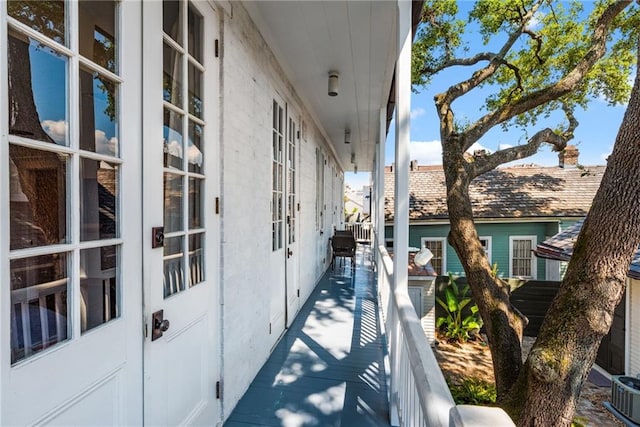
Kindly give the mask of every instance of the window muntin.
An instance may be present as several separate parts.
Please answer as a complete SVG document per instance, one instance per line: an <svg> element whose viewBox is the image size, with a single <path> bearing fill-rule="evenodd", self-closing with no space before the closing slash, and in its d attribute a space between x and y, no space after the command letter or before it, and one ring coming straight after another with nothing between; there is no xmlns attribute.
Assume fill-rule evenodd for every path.
<svg viewBox="0 0 640 427"><path fill-rule="evenodd" d="M287 139L288 153L287 159L288 179L288 186L287 191L288 195L287 214L288 240L289 244L295 243L296 239L295 233L296 229L296 147L296 125L294 120L290 116Z"/></svg>
<svg viewBox="0 0 640 427"><path fill-rule="evenodd" d="M427 248L432 252L433 256L430 262L437 274L442 275L446 275L446 238L426 238L422 237L422 248Z"/></svg>
<svg viewBox="0 0 640 427"><path fill-rule="evenodd" d="M170 1L163 1L163 87L164 123L163 127L164 175L164 296L168 297L205 280L204 247L204 195L206 183L204 164L204 147L206 139L204 116L204 72L202 47L203 43L203 18L194 3Z"/></svg>
<svg viewBox="0 0 640 427"><path fill-rule="evenodd" d="M534 278L536 277L536 259L533 255L532 250L535 248L537 239L536 236L510 236L509 247L510 275L511 277Z"/></svg>
<svg viewBox="0 0 640 427"><path fill-rule="evenodd" d="M283 246L283 211L284 207L283 192L284 146L284 112L283 107L279 105L274 99L272 114L273 123L272 134L272 251L280 250Z"/></svg>
<svg viewBox="0 0 640 427"><path fill-rule="evenodd" d="M85 332L120 316L120 263L118 255L121 247L119 227L120 194L117 189L122 167L118 146L119 101L118 96L121 79L117 74L117 36L118 2L42 2L10 1L9 7L7 55L9 91L9 122L10 240L11 359L13 364L62 342L77 338L73 331ZM100 55L88 49L81 35L94 33L96 20L88 17L87 10L97 7L109 23L101 22L100 47L109 51ZM106 286L100 295L86 291L95 287L90 283L98 271ZM74 326L71 319L79 319L80 325ZM69 16L78 16L78 20L70 21Z"/></svg>

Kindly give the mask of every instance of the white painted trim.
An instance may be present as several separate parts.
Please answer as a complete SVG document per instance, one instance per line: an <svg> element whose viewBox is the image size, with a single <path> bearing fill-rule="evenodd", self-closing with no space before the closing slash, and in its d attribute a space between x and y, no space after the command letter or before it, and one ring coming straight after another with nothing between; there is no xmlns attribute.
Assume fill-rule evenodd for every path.
<svg viewBox="0 0 640 427"><path fill-rule="evenodd" d="M625 374L633 376L635 375L631 372L630 373L631 367L630 353L631 351L631 313L632 309L631 300L633 294L630 289L633 282L631 278L627 277L626 279L625 298L625 339L624 358Z"/></svg>
<svg viewBox="0 0 640 427"><path fill-rule="evenodd" d="M487 248L485 251L487 255L487 259L488 259L490 266L492 263L492 236L479 236L480 241L481 240L486 240L487 242Z"/></svg>
<svg viewBox="0 0 640 427"><path fill-rule="evenodd" d="M436 272L440 275L447 275L447 245L448 245L446 237L421 237L421 248L425 248L425 242L440 242L442 245L442 269L440 272Z"/></svg>
<svg viewBox="0 0 640 427"><path fill-rule="evenodd" d="M533 235L509 235L509 277L514 277L513 272L513 240L530 240L532 244L532 249L536 247L537 243L537 236ZM532 252L531 257L531 276L524 276L521 278L531 278L535 280L537 279L537 259Z"/></svg>
<svg viewBox="0 0 640 427"><path fill-rule="evenodd" d="M377 183L376 190L376 220L375 224L376 228L376 243L374 247L380 246L385 239L384 203L385 174L384 172L385 156L386 134L386 115L387 111L385 106L379 110L379 139L377 147L377 160L376 179ZM382 270L379 264L378 272ZM378 262L382 262L379 258Z"/></svg>

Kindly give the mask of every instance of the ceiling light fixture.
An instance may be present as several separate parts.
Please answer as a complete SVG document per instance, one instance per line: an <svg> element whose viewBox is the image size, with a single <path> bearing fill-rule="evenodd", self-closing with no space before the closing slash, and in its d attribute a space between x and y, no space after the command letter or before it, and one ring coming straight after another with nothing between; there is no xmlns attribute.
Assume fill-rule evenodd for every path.
<svg viewBox="0 0 640 427"><path fill-rule="evenodd" d="M338 95L339 85L339 76L338 72L334 71L330 71L329 73L328 86L328 95L334 97Z"/></svg>
<svg viewBox="0 0 640 427"><path fill-rule="evenodd" d="M344 143L346 144L350 144L351 142L351 132L349 129L345 129L344 138Z"/></svg>

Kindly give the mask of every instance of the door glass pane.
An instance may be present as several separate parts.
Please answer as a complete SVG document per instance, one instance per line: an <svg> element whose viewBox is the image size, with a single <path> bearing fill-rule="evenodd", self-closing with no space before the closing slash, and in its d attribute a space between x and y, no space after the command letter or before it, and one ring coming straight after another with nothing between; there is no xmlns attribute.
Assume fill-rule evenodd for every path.
<svg viewBox="0 0 640 427"><path fill-rule="evenodd" d="M68 62L67 58L36 41L25 36L21 36L12 32L8 38L9 108L9 130L10 134L31 139L63 145L68 145L67 82L67 70Z"/></svg>
<svg viewBox="0 0 640 427"><path fill-rule="evenodd" d="M118 253L116 245L106 247L81 250L80 257L81 329L84 332L118 317L119 311L118 266Z"/></svg>
<svg viewBox="0 0 640 427"><path fill-rule="evenodd" d="M188 17L188 51L190 55L199 62L202 63L202 37L203 21L202 17L191 4L189 4Z"/></svg>
<svg viewBox="0 0 640 427"><path fill-rule="evenodd" d="M164 298L185 290L183 268L183 236L178 237L166 238L164 241L164 259L163 263L164 273Z"/></svg>
<svg viewBox="0 0 640 427"><path fill-rule="evenodd" d="M80 72L80 89L81 93L80 110L80 148L85 150L107 155L118 156L118 131L117 108L118 102L116 84L104 76L81 67Z"/></svg>
<svg viewBox="0 0 640 427"><path fill-rule="evenodd" d="M52 39L61 44L66 45L65 18L65 2L60 0L48 1L18 0L9 0L7 3L7 10L9 15L36 31Z"/></svg>
<svg viewBox="0 0 640 427"><path fill-rule="evenodd" d="M190 287L205 280L205 267L203 249L203 238L204 234L201 233L189 236L189 279Z"/></svg>
<svg viewBox="0 0 640 427"><path fill-rule="evenodd" d="M80 38L79 36L79 46L80 54L112 72L117 72L117 65L116 60L117 56L115 35L116 21L116 8L117 2L111 1L93 1L81 0L78 5Z"/></svg>
<svg viewBox="0 0 640 427"><path fill-rule="evenodd" d="M188 131L189 133L188 162L189 172L198 173L202 173L203 155L204 147L202 142L203 136L203 126L202 126L189 120L189 127Z"/></svg>
<svg viewBox="0 0 640 427"><path fill-rule="evenodd" d="M11 295L11 359L13 363L47 348L68 338L68 321L67 316L68 298L68 276L67 269L68 261L66 253L57 253L10 261Z"/></svg>
<svg viewBox="0 0 640 427"><path fill-rule="evenodd" d="M202 179L190 177L189 180L189 228L192 229L203 227L203 202L202 204L203 194L202 189L203 185L203 181Z"/></svg>
<svg viewBox="0 0 640 427"><path fill-rule="evenodd" d="M65 155L10 144L9 148L10 164L10 246L11 250L62 243L67 242L67 207L66 203L67 189L67 163Z"/></svg>
<svg viewBox="0 0 640 427"><path fill-rule="evenodd" d="M80 237L82 241L92 240L107 239L118 237L118 194L119 190L118 173L118 166L107 162L83 158L80 164L80 216L81 220L80 229Z"/></svg>
<svg viewBox="0 0 640 427"><path fill-rule="evenodd" d="M173 168L183 170L183 123L182 118L183 116L169 109L164 109L164 116L163 138L164 164L165 167Z"/></svg>
<svg viewBox="0 0 640 427"><path fill-rule="evenodd" d="M168 45L164 43L163 54L163 96L165 101L169 102L178 107L182 107L182 87L183 83L182 70L182 55Z"/></svg>
<svg viewBox="0 0 640 427"><path fill-rule="evenodd" d="M182 45L182 14L181 12L182 8L179 1L173 1L163 0L163 31L170 37L179 44Z"/></svg>
<svg viewBox="0 0 640 427"><path fill-rule="evenodd" d="M188 81L189 113L199 118L202 118L203 111L202 110L202 72L196 67L190 63L188 65Z"/></svg>
<svg viewBox="0 0 640 427"><path fill-rule="evenodd" d="M164 177L164 233L183 231L183 181L182 176L165 172Z"/></svg>

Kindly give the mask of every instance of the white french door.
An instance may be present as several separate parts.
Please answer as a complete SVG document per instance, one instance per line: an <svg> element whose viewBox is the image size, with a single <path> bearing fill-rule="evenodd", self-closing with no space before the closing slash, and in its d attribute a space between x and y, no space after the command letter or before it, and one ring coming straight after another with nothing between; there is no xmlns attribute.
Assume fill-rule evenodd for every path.
<svg viewBox="0 0 640 427"><path fill-rule="evenodd" d="M144 420L146 425L214 424L219 420L219 405L216 399L216 383L218 379L218 305L217 300L218 220L215 210L215 198L218 193L218 150L217 135L218 65L214 55L214 43L218 35L218 21L209 2L165 1L143 3L143 69L144 75L143 104L143 229L145 329L144 354Z"/></svg>
<svg viewBox="0 0 640 427"><path fill-rule="evenodd" d="M285 227L286 253L286 325L290 326L298 311L300 298L298 242L299 230L299 207L297 191L298 187L298 166L300 157L299 150L300 133L298 116L289 109L287 118L286 153L286 179L285 183L286 201L286 222Z"/></svg>
<svg viewBox="0 0 640 427"><path fill-rule="evenodd" d="M140 97L125 97L127 93L139 94L141 42L139 28L142 14L139 2L34 2L4 2L0 8L0 158L3 162L0 195L1 288L0 425L56 424L61 425L133 425L142 423L141 274L141 251L138 235L140 224L140 138L139 127Z"/></svg>

